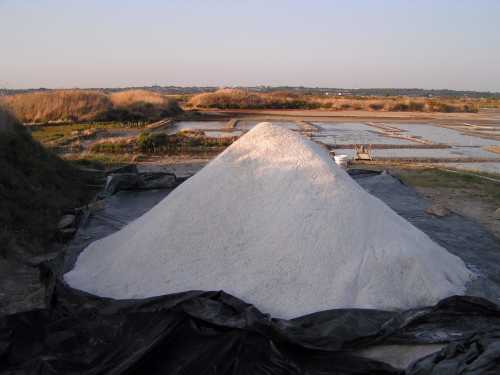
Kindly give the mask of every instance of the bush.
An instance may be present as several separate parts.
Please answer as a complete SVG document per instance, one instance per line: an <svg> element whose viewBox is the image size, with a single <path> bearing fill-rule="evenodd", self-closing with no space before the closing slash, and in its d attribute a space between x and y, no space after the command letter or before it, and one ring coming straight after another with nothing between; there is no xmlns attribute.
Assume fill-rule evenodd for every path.
<svg viewBox="0 0 500 375"><path fill-rule="evenodd" d="M382 103L370 103L369 106L369 108L375 111L379 111L383 109L384 109L384 104Z"/></svg>
<svg viewBox="0 0 500 375"><path fill-rule="evenodd" d="M410 111L421 112L426 110L426 103L422 101L407 100L401 99L396 99L396 101L390 105L389 110L392 111Z"/></svg>
<svg viewBox="0 0 500 375"><path fill-rule="evenodd" d="M400 102L397 102L392 105L391 105L389 110L392 111L408 111L409 109L409 108L408 104Z"/></svg>
<svg viewBox="0 0 500 375"><path fill-rule="evenodd" d="M479 107L478 105L470 104L465 104L463 107L463 112L471 113L475 113L479 112Z"/></svg>
<svg viewBox="0 0 500 375"><path fill-rule="evenodd" d="M410 101L409 102L408 107L409 111L423 111L425 107L425 103L424 102Z"/></svg>
<svg viewBox="0 0 500 375"><path fill-rule="evenodd" d="M137 146L140 151L144 153L156 153L171 152L176 150L199 149L214 147L227 147L239 137L227 137L221 138L205 137L203 131L196 130L192 131L188 131L182 131L172 135L167 135L163 133L150 133L144 132L138 137Z"/></svg>
<svg viewBox="0 0 500 375"><path fill-rule="evenodd" d="M162 147L167 145L167 135L163 133L149 133L143 132L139 135L137 144L140 151L145 152L156 152Z"/></svg>

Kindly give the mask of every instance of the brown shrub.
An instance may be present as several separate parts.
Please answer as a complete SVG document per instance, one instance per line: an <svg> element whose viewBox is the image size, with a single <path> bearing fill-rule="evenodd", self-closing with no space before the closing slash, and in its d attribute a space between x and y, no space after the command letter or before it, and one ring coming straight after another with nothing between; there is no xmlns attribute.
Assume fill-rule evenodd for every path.
<svg viewBox="0 0 500 375"><path fill-rule="evenodd" d="M424 111L425 107L425 102L415 101L409 101L408 106L410 111L415 111L419 112Z"/></svg>
<svg viewBox="0 0 500 375"><path fill-rule="evenodd" d="M371 103L368 105L370 109L375 111L379 111L383 109L384 109L384 103L374 102L375 103Z"/></svg>

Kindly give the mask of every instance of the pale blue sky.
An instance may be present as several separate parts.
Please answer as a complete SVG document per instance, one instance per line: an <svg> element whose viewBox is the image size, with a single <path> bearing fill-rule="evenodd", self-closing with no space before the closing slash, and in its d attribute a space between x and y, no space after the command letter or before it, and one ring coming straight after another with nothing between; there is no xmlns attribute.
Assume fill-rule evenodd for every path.
<svg viewBox="0 0 500 375"><path fill-rule="evenodd" d="M496 0L307 0L135 0L0 0L0 87L16 88L39 87L112 87L148 85L295 85L341 87L407 87L465 89L500 91L500 1Z"/></svg>

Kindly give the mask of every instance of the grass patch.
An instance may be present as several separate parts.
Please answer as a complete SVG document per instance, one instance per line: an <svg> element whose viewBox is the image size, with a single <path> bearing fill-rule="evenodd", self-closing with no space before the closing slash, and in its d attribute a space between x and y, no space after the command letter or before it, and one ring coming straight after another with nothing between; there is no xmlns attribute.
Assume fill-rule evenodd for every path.
<svg viewBox="0 0 500 375"><path fill-rule="evenodd" d="M130 154L116 154L98 153L94 153L84 152L86 153L70 154L64 155L64 159L70 163L74 165L81 165L86 167L98 169L102 169L124 165L133 162L134 156L136 155Z"/></svg>
<svg viewBox="0 0 500 375"><path fill-rule="evenodd" d="M465 189L475 196L487 199L495 202L495 204L500 205L500 184L481 178L481 176L492 177L499 177L494 175L485 173L477 174L473 174L458 172L453 172L436 169L422 169L418 170L412 170L398 171L398 174L402 181L408 185L416 187L433 188Z"/></svg>
<svg viewBox="0 0 500 375"><path fill-rule="evenodd" d="M227 147L233 143L238 137L225 137L221 138L209 137L205 137L203 131L182 131L173 135L169 135L162 133L152 133L142 132L138 138L137 147L140 152L157 154L162 153L168 154L175 153L196 152L198 151L203 152L207 149L214 148L222 149Z"/></svg>
<svg viewBox="0 0 500 375"><path fill-rule="evenodd" d="M128 153L133 152L134 145L130 143L120 142L101 142L93 144L90 148L91 153L101 153L124 154Z"/></svg>
<svg viewBox="0 0 500 375"><path fill-rule="evenodd" d="M82 132L86 130L97 129L101 127L90 125L76 124L64 125L42 126L34 126L30 127L31 134L33 138L37 141L45 144L54 141L60 140L63 138L71 136L78 132Z"/></svg>
<svg viewBox="0 0 500 375"><path fill-rule="evenodd" d="M140 126L135 123L111 122L107 122L103 123L72 124L50 125L35 125L29 127L33 138L39 142L50 148L55 148L69 144L74 141L97 138L100 130L108 130L113 129L122 130L139 127L143 129L145 122ZM101 152L97 146L96 152ZM103 153L106 146L103 146Z"/></svg>

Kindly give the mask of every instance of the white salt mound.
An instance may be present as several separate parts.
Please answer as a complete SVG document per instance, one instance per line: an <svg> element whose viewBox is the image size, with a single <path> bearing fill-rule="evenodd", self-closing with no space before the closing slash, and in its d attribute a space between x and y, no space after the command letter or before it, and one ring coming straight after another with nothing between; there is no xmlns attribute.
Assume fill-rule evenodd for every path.
<svg viewBox="0 0 500 375"><path fill-rule="evenodd" d="M375 197L366 192L340 168L320 146L289 130L263 122L250 131L193 177L181 185L151 210L119 231L88 246L79 257L73 270L65 275L65 280L73 287L101 296L119 299L148 297L190 290L224 290L277 317L289 318L331 308L354 307L389 309L409 308L432 304L445 297L463 293L471 274L461 259L449 253Z"/></svg>

